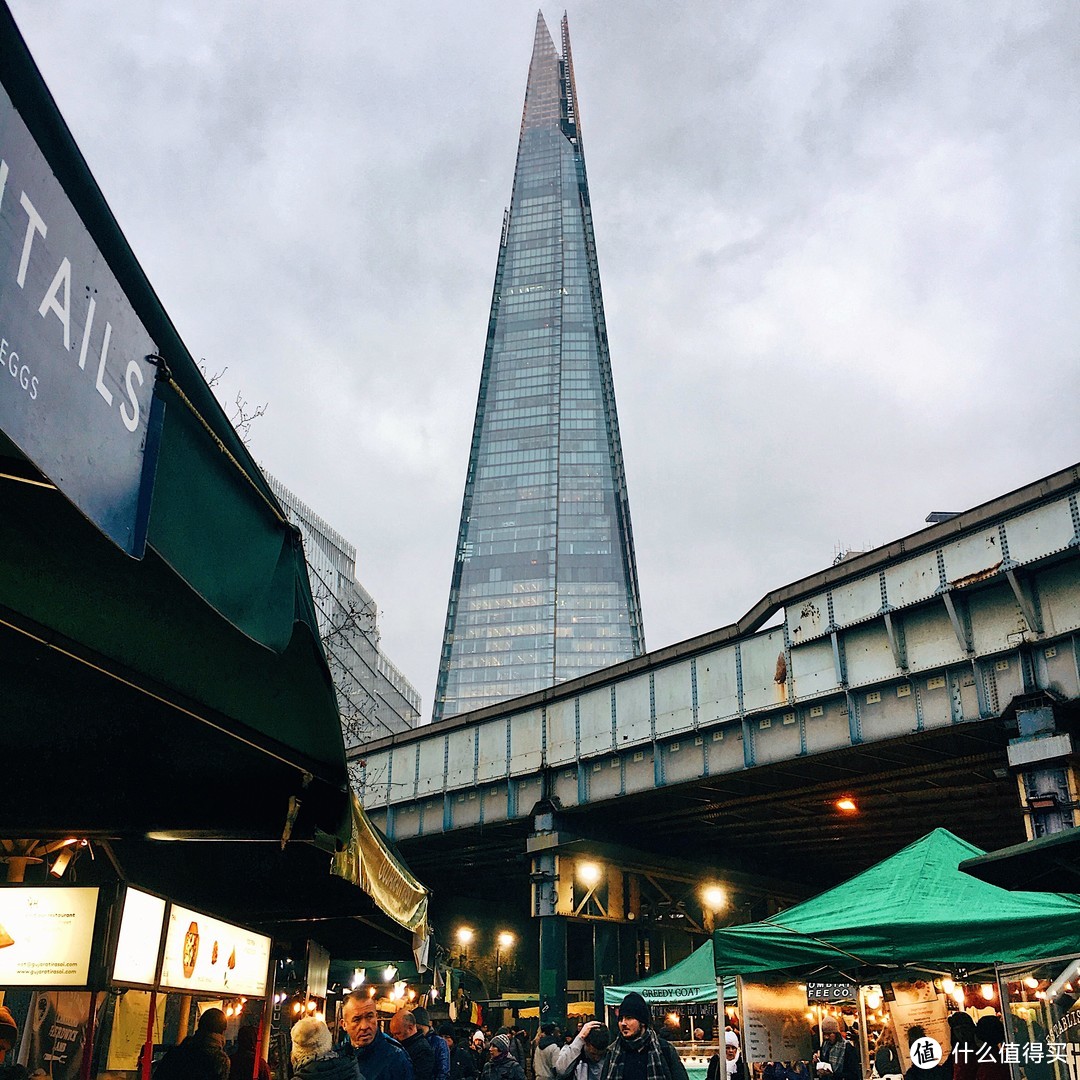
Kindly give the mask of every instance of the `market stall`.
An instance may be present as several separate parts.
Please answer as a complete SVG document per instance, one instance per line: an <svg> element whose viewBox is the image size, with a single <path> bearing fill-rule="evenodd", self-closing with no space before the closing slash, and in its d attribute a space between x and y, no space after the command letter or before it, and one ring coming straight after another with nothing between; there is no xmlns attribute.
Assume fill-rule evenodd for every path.
<svg viewBox="0 0 1080 1080"><path fill-rule="evenodd" d="M685 958L666 969L629 984L604 987L604 1004L608 1007L617 1007L629 992L638 992L650 1005L657 1020L676 1017L688 1020L688 1030L691 1034L703 1019L707 1021L707 1029L712 1034L725 1026L718 1022L718 990L714 967L714 946L711 938ZM734 1006L736 997L735 982L733 978L725 978L723 987L725 1004Z"/></svg>
<svg viewBox="0 0 1080 1080"><path fill-rule="evenodd" d="M1080 948L1080 896L1008 892L962 873L958 864L984 853L945 830L939 829L840 886L761 922L718 930L713 934L716 976L738 976L744 984L791 984L793 979L824 978L861 988L858 1005L862 1037L876 1011L898 996L909 1026L934 1024L948 1053L946 1014L961 1007L976 1013L993 1009L1003 1014L1011 1036L1017 1033L1012 1021L1018 1007L1049 1001L1054 987L1049 968L1067 968ZM903 1053L905 1030L896 1030Z"/></svg>

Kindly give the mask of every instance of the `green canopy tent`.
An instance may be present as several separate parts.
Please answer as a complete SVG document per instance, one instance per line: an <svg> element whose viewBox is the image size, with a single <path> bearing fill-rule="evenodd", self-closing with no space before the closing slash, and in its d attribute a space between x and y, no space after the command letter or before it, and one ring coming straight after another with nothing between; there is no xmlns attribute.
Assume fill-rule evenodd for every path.
<svg viewBox="0 0 1080 1080"><path fill-rule="evenodd" d="M717 987L714 969L714 947L711 938L688 956L665 970L630 984L604 987L604 1005L617 1007L630 992L638 992L649 1004L662 1005L717 1003ZM733 1003L736 997L734 979L724 980L724 1001Z"/></svg>
<svg viewBox="0 0 1080 1080"><path fill-rule="evenodd" d="M759 923L725 928L713 932L716 976L752 975L770 972L805 973L824 968L862 978L882 969L920 967L937 970L959 967L974 970L1076 953L1080 939L1080 895L1008 892L959 871L959 863L984 853L941 827L891 857L838 886Z"/></svg>

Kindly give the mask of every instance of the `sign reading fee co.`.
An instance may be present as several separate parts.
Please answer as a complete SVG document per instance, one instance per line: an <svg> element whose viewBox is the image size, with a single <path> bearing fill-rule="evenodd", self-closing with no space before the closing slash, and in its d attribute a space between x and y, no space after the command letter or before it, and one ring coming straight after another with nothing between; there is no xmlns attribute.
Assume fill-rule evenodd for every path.
<svg viewBox="0 0 1080 1080"><path fill-rule="evenodd" d="M7 94L0 87L0 428L85 516L128 554L142 557L148 499L138 498L144 475L152 482L152 462L144 462L155 371L146 358L158 351Z"/></svg>

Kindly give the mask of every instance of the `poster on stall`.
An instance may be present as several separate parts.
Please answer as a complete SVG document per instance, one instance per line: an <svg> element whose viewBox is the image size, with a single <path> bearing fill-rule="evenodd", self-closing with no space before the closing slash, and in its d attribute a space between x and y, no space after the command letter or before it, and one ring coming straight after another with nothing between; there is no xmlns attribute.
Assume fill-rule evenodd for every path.
<svg viewBox="0 0 1080 1080"><path fill-rule="evenodd" d="M909 1048L910 1041L909 1032L914 1025L921 1027L925 1035L935 1040L941 1045L943 1056L948 1054L951 1046L945 996L937 991L932 980L928 978L891 984L894 998L890 1003L890 1011L905 1072L911 1067Z"/></svg>
<svg viewBox="0 0 1080 1080"><path fill-rule="evenodd" d="M0 986L14 987L85 986L88 980L90 955L98 898L98 888L12 886L0 890Z"/></svg>
<svg viewBox="0 0 1080 1080"><path fill-rule="evenodd" d="M34 994L23 1034L18 1063L25 1065L30 1076L37 1071L54 1080L77 1080L80 1072L90 1013L91 993L82 991L45 991ZM99 997L98 1011L103 998Z"/></svg>
<svg viewBox="0 0 1080 1080"><path fill-rule="evenodd" d="M170 908L160 982L163 987L198 992L262 997L266 992L271 942L268 937L173 904Z"/></svg>
<svg viewBox="0 0 1080 1080"><path fill-rule="evenodd" d="M117 996L107 1059L107 1071L136 1071L139 1067L141 1054L146 1040L150 1011L151 992L129 990ZM163 1043L163 1020L165 1009L165 998L162 994L155 1014L153 1043Z"/></svg>
<svg viewBox="0 0 1080 1080"><path fill-rule="evenodd" d="M806 1017L807 1006L805 992L797 983L789 982L774 985L746 982L739 979L739 998L743 1020L744 1056L750 1065L761 1065L770 1061L808 1061L812 1055L813 1045L810 1027Z"/></svg>

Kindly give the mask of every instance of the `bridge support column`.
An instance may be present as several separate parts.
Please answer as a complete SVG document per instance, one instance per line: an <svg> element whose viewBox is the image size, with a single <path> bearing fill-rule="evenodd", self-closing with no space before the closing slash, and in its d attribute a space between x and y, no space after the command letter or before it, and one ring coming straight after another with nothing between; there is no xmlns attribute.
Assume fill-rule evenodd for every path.
<svg viewBox="0 0 1080 1080"><path fill-rule="evenodd" d="M620 972L620 926L616 923L598 922L593 924L593 966L594 988L594 1013L601 1020L605 1017L604 986L618 984Z"/></svg>
<svg viewBox="0 0 1080 1080"><path fill-rule="evenodd" d="M1008 743L1008 760L1016 776L1027 836L1032 839L1078 826L1080 804L1080 786L1072 735L1058 727L1055 712L1055 702L1048 694L1036 694L1018 703L1016 714L1018 735Z"/></svg>
<svg viewBox="0 0 1080 1080"><path fill-rule="evenodd" d="M567 981L566 924L565 917L558 914L559 859L553 843L555 836L554 808L548 803L541 801L534 810L534 830L527 846L532 853L531 887L533 916L539 919L539 973L540 1023L564 1024L567 1010Z"/></svg>
<svg viewBox="0 0 1080 1080"><path fill-rule="evenodd" d="M554 1023L564 1028L567 1011L567 989L566 921L564 916L552 915L540 917L540 970L539 975L540 1023Z"/></svg>

